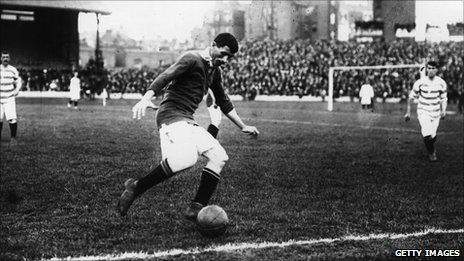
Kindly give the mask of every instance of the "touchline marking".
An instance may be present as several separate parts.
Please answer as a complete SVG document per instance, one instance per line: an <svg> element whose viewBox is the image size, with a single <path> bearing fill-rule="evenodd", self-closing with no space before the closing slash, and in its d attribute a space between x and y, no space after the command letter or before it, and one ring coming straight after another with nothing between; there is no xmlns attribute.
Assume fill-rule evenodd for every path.
<svg viewBox="0 0 464 261"><path fill-rule="evenodd" d="M228 252L251 249L276 248L283 248L291 246L311 245L320 244L328 244L337 242L356 241L365 241L383 239L401 239L413 237L419 237L431 234L455 234L464 233L464 229L447 230L432 228L418 232L406 234L380 234L358 235L350 235L338 238L329 238L306 240L292 240L284 242L273 242L251 243L231 243L223 245L219 245L206 248L180 249L174 249L157 252L151 254L140 252L135 252L123 253L115 255L84 256L76 257L68 257L60 258L56 257L51 259L41 259L44 260L56 261L63 260L73 261L104 260L115 260L138 259L145 259L183 255L195 255L210 252Z"/></svg>

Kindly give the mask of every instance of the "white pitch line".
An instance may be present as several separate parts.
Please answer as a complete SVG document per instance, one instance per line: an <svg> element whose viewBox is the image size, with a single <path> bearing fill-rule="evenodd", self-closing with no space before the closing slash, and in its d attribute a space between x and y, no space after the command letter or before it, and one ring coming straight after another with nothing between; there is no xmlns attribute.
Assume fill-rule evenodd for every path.
<svg viewBox="0 0 464 261"><path fill-rule="evenodd" d="M411 129L376 126L356 125L350 125L334 123L315 122L309 121L286 120L278 119L253 118L252 118L244 118L244 120L251 121L271 122L271 123L275 122L280 123L294 124L313 125L321 126L338 127L345 127L376 130L392 131L401 132L414 133L418 134L421 131ZM437 134L444 135L459 134L463 134L463 132L457 131L452 132L437 132ZM210 118L202 115L198 117L205 118Z"/></svg>
<svg viewBox="0 0 464 261"><path fill-rule="evenodd" d="M246 120L252 121L251 120L267 122L272 122L285 123L294 124L315 125L322 126L341 127L345 127L377 130L394 131L399 132L416 133L420 133L420 131L411 129L376 126L356 125L350 125L334 123L315 122L309 121L284 120L278 119L267 119L259 118L255 119L247 118ZM464 134L464 131L454 131L450 132L437 132L437 134L443 135ZM202 116L208 118L208 117Z"/></svg>
<svg viewBox="0 0 464 261"><path fill-rule="evenodd" d="M329 244L338 242L357 241L366 241L384 239L391 239L389 240L401 239L413 237L419 237L431 234L455 234L464 233L464 229L445 230L441 229L431 228L419 232L404 234L396 234L392 233L388 234L351 235L338 238L327 238L307 240L291 240L284 242L273 242L251 243L230 243L223 245L212 246L207 248L179 249L174 249L163 251L155 252L151 254L140 252L123 253L115 255L82 256L78 257L68 257L60 258L56 257L48 260L53 261L58 261L62 260L73 261L104 260L115 260L138 259L148 259L173 256L182 255L196 255L209 252L230 252L242 250L272 248L283 248L291 246L306 246L318 244Z"/></svg>
<svg viewBox="0 0 464 261"><path fill-rule="evenodd" d="M350 125L334 123L315 122L309 121L284 120L278 119L253 119L249 118L246 120L254 120L266 122L270 122L287 123L294 124L315 125L321 126L338 127L349 127L353 128L370 129L378 130L395 131L402 132L419 133L419 131L410 129L400 128L385 127L377 126L354 125Z"/></svg>

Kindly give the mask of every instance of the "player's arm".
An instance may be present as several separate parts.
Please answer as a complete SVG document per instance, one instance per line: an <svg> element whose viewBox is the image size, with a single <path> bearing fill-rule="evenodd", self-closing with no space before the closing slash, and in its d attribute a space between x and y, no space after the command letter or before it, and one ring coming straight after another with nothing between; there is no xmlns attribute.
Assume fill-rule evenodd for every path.
<svg viewBox="0 0 464 261"><path fill-rule="evenodd" d="M447 87L446 82L443 81L443 89L440 93L441 114L441 118L444 119L446 115L447 103Z"/></svg>
<svg viewBox="0 0 464 261"><path fill-rule="evenodd" d="M256 127L245 125L238 115L236 111L227 94L225 93L221 83L222 81L219 69L215 73L212 85L210 87L213 93L216 100L216 104L220 107L221 110L231 121L245 133L258 136L259 132Z"/></svg>
<svg viewBox="0 0 464 261"><path fill-rule="evenodd" d="M194 63L194 59L192 55L187 53L182 56L181 58L159 75L154 80L150 85L147 91L139 102L132 108L133 114L133 118L141 119L142 116L145 116L146 108L151 108L155 109L159 108L150 100L158 93L170 82L187 71Z"/></svg>
<svg viewBox="0 0 464 261"><path fill-rule="evenodd" d="M14 89L14 96L17 96L21 88L22 84L21 77L20 77L18 72L15 68L14 70L14 77L13 75L14 79L13 83Z"/></svg>
<svg viewBox="0 0 464 261"><path fill-rule="evenodd" d="M235 109L234 109L225 115L236 125L236 126L240 128L243 133L246 133L252 135L258 135L259 133L259 132L256 127L244 124L240 117L238 115Z"/></svg>

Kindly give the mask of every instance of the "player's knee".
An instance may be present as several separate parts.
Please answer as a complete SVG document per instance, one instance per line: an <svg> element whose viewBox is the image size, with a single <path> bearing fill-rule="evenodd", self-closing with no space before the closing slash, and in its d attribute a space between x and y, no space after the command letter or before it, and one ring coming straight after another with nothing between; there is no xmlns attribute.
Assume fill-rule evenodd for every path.
<svg viewBox="0 0 464 261"><path fill-rule="evenodd" d="M198 154L197 150L193 147L191 148L184 148L181 150L179 150L171 155L170 154L167 158L168 163L171 169L174 173L187 169L191 167L197 162L198 158Z"/></svg>
<svg viewBox="0 0 464 261"><path fill-rule="evenodd" d="M216 172L216 173L220 173L225 165L229 158L226 152L222 147L219 147L214 149L213 153L209 153L208 156L209 160L206 167Z"/></svg>

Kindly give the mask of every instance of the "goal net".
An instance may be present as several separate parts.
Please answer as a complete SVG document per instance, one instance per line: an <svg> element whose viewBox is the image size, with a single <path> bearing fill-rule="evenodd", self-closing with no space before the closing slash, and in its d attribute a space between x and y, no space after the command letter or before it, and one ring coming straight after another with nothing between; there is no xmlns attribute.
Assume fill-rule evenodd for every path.
<svg viewBox="0 0 464 261"><path fill-rule="evenodd" d="M384 93L391 98L398 97L405 89L410 89L415 80L416 75L419 73L419 70L414 68L420 68L423 64L405 64L401 65L388 65L366 66L338 66L329 68L328 83L328 110L332 112L334 99L346 96L357 97L358 95L357 90L365 83L368 78L372 83L372 85L376 94Z"/></svg>

